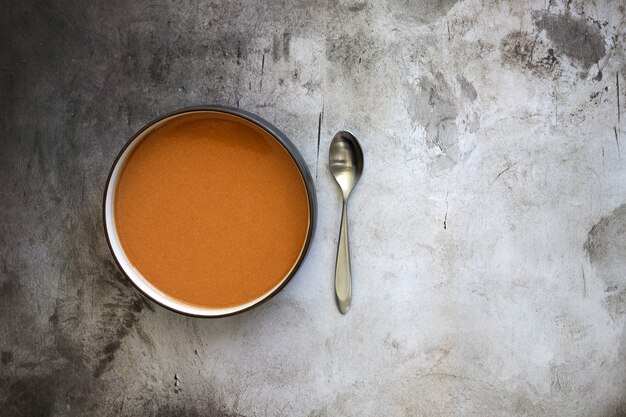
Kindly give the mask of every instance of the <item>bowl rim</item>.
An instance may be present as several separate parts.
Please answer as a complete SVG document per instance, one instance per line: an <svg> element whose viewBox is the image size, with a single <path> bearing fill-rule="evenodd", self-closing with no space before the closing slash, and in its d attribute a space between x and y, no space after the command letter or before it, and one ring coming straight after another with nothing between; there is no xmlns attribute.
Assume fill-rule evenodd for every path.
<svg viewBox="0 0 626 417"><path fill-rule="evenodd" d="M160 116L143 125L122 147L115 158L108 173L103 193L102 206L102 215L104 234L111 254L118 268L140 293L153 302L167 309L186 316L204 318L215 318L226 317L242 313L260 305L270 299L283 289L291 280L298 270L306 257L312 242L316 227L317 213L317 201L315 184L305 161L297 148L285 134L268 121L257 115L241 109L227 106L211 104L181 108ZM295 163L303 179L308 198L309 212L309 224L304 245L298 258L288 274L278 286L251 304L241 308L225 313L217 313L197 314L178 309L174 306L164 304L143 290L139 286L121 264L114 251L110 236L110 228L116 229L114 225L109 225L107 221L107 198L115 169L128 147L141 137L144 132L156 124L169 118L187 113L204 111L222 113L238 117L250 122L267 132L283 146ZM174 300L174 304L184 305L184 303Z"/></svg>

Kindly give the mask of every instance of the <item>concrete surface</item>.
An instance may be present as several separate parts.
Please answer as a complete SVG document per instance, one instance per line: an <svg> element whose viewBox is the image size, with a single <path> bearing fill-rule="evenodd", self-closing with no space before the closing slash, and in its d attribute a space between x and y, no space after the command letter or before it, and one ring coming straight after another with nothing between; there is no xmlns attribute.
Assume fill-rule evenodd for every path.
<svg viewBox="0 0 626 417"><path fill-rule="evenodd" d="M624 1L404 0L370 1L197 1L163 2L3 1L0 16L0 194L0 414L10 416L61 415L244 416L626 416L626 121L623 112L626 95L625 12ZM132 133L154 117L180 107L205 103L240 106L274 122L299 146L317 181L321 213L313 248L300 273L281 294L254 311L224 320L201 320L179 316L144 300L116 269L104 240L100 212L104 181L113 158ZM366 150L366 170L350 201L355 300L348 316L340 316L334 304L332 279L339 218L339 195L327 168L327 148L334 132L351 128Z"/></svg>

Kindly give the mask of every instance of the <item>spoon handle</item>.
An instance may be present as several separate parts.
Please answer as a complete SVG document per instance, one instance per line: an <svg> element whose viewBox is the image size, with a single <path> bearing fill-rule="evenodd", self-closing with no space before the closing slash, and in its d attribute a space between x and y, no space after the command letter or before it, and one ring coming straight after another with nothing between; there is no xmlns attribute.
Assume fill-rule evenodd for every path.
<svg viewBox="0 0 626 417"><path fill-rule="evenodd" d="M347 199L343 198L343 205L337 255L335 275L335 291L337 306L342 314L346 314L350 307L352 295L351 288L351 278L350 255L348 235L347 204Z"/></svg>

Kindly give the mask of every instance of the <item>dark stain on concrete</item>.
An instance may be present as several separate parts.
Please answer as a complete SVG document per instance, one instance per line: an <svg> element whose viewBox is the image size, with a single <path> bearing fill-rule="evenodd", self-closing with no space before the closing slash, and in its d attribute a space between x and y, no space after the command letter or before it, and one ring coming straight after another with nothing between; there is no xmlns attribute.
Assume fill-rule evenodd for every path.
<svg viewBox="0 0 626 417"><path fill-rule="evenodd" d="M105 258L103 270L108 272L108 276L114 277L107 282L114 284L110 287L113 291L103 305L100 313L102 318L100 326L102 333L99 338L101 348L98 353L98 361L93 373L96 378L103 374L114 359L117 352L121 347L123 341L138 324L142 312L146 309L154 311L153 304L142 295L137 292L124 275L120 273L110 259ZM107 340L111 341L105 344Z"/></svg>
<svg viewBox="0 0 626 417"><path fill-rule="evenodd" d="M626 203L615 209L611 214L603 217L591 228L584 246L584 248L592 264L596 265L604 262L608 259L611 260L624 254L626 246ZM623 271L611 269L608 278L611 284L621 281L624 277Z"/></svg>
<svg viewBox="0 0 626 417"><path fill-rule="evenodd" d="M206 76L223 77L218 68L235 63L239 66L248 59L249 52L246 41L242 35L237 33L225 33L208 43L205 48L199 48L197 44L198 40L190 32L173 30L165 36L159 36L155 33L131 28L125 39L126 51L132 51L126 56L127 60L121 61L128 66L127 71L134 78L147 74L152 85L157 86L169 85L184 86L188 84L189 73L197 73L197 67L199 63L205 63ZM236 67L232 66L230 72Z"/></svg>
<svg viewBox="0 0 626 417"><path fill-rule="evenodd" d="M100 358L94 371L92 375L96 378L100 377L104 372L109 364L114 360L115 354L121 346L121 340L116 340L107 344L99 353Z"/></svg>
<svg viewBox="0 0 626 417"><path fill-rule="evenodd" d="M288 31L283 33L282 44L282 54L285 61L288 61L290 57L290 49L291 35Z"/></svg>
<svg viewBox="0 0 626 417"><path fill-rule="evenodd" d="M449 10L460 0L391 0L388 4L389 9L396 18L401 21L407 20L420 23L427 24L431 23L448 14Z"/></svg>
<svg viewBox="0 0 626 417"><path fill-rule="evenodd" d="M56 311L55 334L67 339L67 343L58 343L63 345L79 346L81 351L91 352L95 350L95 354L88 354L87 366L93 366L93 377L98 378L107 370L124 340L138 323L145 308L154 311L152 304L134 288L113 262L112 257L104 240L100 209L100 197L98 192L85 196L85 201L91 201L88 208L75 212L76 217L67 225L74 238L65 243L66 261L62 295L57 302ZM89 329L81 329L81 316L87 313L87 307L95 318L96 327ZM85 346L81 341L82 331L89 332L91 342ZM84 299L88 291L95 302L92 306L85 306ZM95 360L93 364L88 363Z"/></svg>
<svg viewBox="0 0 626 417"><path fill-rule="evenodd" d="M626 321L622 326L622 330L620 339L620 343L618 351L618 355L619 365L622 369L622 376L626 371ZM625 395L620 404L620 408L623 412L622 416L626 416L626 397Z"/></svg>
<svg viewBox="0 0 626 417"><path fill-rule="evenodd" d="M338 64L343 71L354 73L357 78L359 71L373 69L383 57L383 47L380 40L365 33L360 32L354 35L342 34L338 36L330 36L326 38L326 46L325 51L328 61Z"/></svg>
<svg viewBox="0 0 626 417"><path fill-rule="evenodd" d="M609 410L600 417L626 417L626 396L623 392L621 398L617 398L612 404L605 404L605 409ZM626 333L623 333L621 343L619 354L622 361L617 365L624 369L624 360L626 360L626 356L624 356L624 350L623 350L626 337Z"/></svg>
<svg viewBox="0 0 626 417"><path fill-rule="evenodd" d="M172 416L181 417L246 417L237 413L232 413L216 403L202 401L205 402L205 406L200 406L180 404L170 404L160 407L155 414L152 415L155 417L174 417Z"/></svg>
<svg viewBox="0 0 626 417"><path fill-rule="evenodd" d="M513 62L525 63L529 61L535 45L536 44L536 40L531 33L522 31L513 31L506 35L501 42L501 47L504 59Z"/></svg>
<svg viewBox="0 0 626 417"><path fill-rule="evenodd" d="M477 96L477 92L475 88L472 83L471 83L462 75L457 77L457 81L458 81L461 88L461 91L465 97L466 97L471 101L472 101L476 100Z"/></svg>
<svg viewBox="0 0 626 417"><path fill-rule="evenodd" d="M598 73L593 78L594 81L598 82L602 80L603 76L603 75L602 71L598 71Z"/></svg>
<svg viewBox="0 0 626 417"><path fill-rule="evenodd" d="M359 12L363 10L367 7L367 3L365 2L357 2L359 3L355 3L348 6L348 10L351 12Z"/></svg>
<svg viewBox="0 0 626 417"><path fill-rule="evenodd" d="M534 75L539 77L554 78L559 77L561 69L560 63L552 48L547 48L543 41L536 36L528 32L522 31L513 31L508 34L502 39L500 47L503 62L507 65L520 68L529 71Z"/></svg>
<svg viewBox="0 0 626 417"><path fill-rule="evenodd" d="M79 318L74 316L59 316L57 308L49 318L54 340L54 351L50 353L51 357L57 360L61 360L67 362L73 366L82 370L86 365L86 359L89 355L82 348L64 329L73 328L78 331L77 325ZM83 371L78 374L85 373Z"/></svg>
<svg viewBox="0 0 626 417"><path fill-rule="evenodd" d="M586 70L605 56L606 52L605 40L600 31L599 27L586 19L582 17L575 17L569 12L562 14L554 14L545 11L533 13L533 17L537 28L546 32L547 36L554 45L558 53L562 53L568 56L576 63Z"/></svg>
<svg viewBox="0 0 626 417"><path fill-rule="evenodd" d="M2 54L0 54L0 68L4 74L0 78L0 91L3 97L3 101L7 103L16 103L16 98L22 86L24 81L15 69L19 64L22 59L21 55L17 49L16 44L18 37L16 31L4 30L0 39L0 50L2 50ZM11 11L6 7L0 18L0 27L5 28L13 27L16 17L20 15L20 9L25 6L22 4L14 4ZM15 110L14 106L7 105L3 105L0 114L0 132L7 133L11 130L11 123L8 123L13 120ZM10 141L0 141L0 172L8 174L8 169L6 147Z"/></svg>
<svg viewBox="0 0 626 417"><path fill-rule="evenodd" d="M133 289L131 298L124 297L121 303L117 302L112 302L104 307L112 312L108 315L111 319L116 320L117 328L113 335L114 339L102 347L98 354L98 361L93 373L94 378L98 378L106 371L109 364L113 361L118 350L121 348L123 340L128 336L139 320L140 314L146 306L152 311L155 311L150 302L140 295Z"/></svg>
<svg viewBox="0 0 626 417"><path fill-rule="evenodd" d="M412 119L424 127L426 135L426 142L429 147L437 147L451 162L456 162L459 156L458 139L458 130L456 124L458 113L454 91L450 86L441 72L421 76L418 84L411 93L408 110Z"/></svg>
<svg viewBox="0 0 626 417"><path fill-rule="evenodd" d="M3 257L0 276L2 280L0 283L0 298L5 298L10 299L16 296L18 291L19 275L13 270L8 267L9 262L6 258L6 253Z"/></svg>
<svg viewBox="0 0 626 417"><path fill-rule="evenodd" d="M148 68L151 80L154 84L158 84L163 82L169 74L169 66L167 54L163 54L159 52L154 52L153 54Z"/></svg>
<svg viewBox="0 0 626 417"><path fill-rule="evenodd" d="M11 351L2 351L0 354L0 358L2 365L7 365L13 361L13 352Z"/></svg>
<svg viewBox="0 0 626 417"><path fill-rule="evenodd" d="M589 258L591 264L594 268L598 277L603 280L605 291L605 302L609 312L613 318L626 312L626 203L615 209L612 213L602 218L592 227L584 244L584 248Z"/></svg>
<svg viewBox="0 0 626 417"><path fill-rule="evenodd" d="M280 60L288 61L290 56L291 38L291 32L283 32L282 35L276 34L273 35L272 48L272 59L274 63L278 62Z"/></svg>
<svg viewBox="0 0 626 417"><path fill-rule="evenodd" d="M46 359L55 365L45 364L39 364L28 370L20 370L19 376L4 377L0 374L0 397L4 400L0 409L0 415L15 416L45 416L68 415L87 415L85 405L90 396L95 394L87 378L83 375L75 374L81 370L62 358L52 357Z"/></svg>
<svg viewBox="0 0 626 417"><path fill-rule="evenodd" d="M272 59L274 63L278 62L280 58L280 54L282 49L280 44L280 40L279 35L275 34L273 35L272 46Z"/></svg>
<svg viewBox="0 0 626 417"><path fill-rule="evenodd" d="M0 384L5 400L1 407L0 414L7 416L25 417L38 416L53 416L55 413L55 408L59 395L58 390L60 381L52 375L32 375L8 383L8 385Z"/></svg>

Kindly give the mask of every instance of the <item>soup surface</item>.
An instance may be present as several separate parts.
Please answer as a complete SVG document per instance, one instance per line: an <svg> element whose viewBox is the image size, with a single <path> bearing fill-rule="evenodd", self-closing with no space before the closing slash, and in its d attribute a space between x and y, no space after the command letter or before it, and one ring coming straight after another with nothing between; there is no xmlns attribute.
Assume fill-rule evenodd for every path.
<svg viewBox="0 0 626 417"><path fill-rule="evenodd" d="M121 172L114 199L114 216L119 240L130 262L151 284L171 298L190 305L212 308L221 308L241 305L259 298L281 283L298 261L306 240L310 216L306 188L298 167L283 146L268 133L254 124L232 115L205 111L184 114L171 119L149 132L132 151Z"/></svg>

